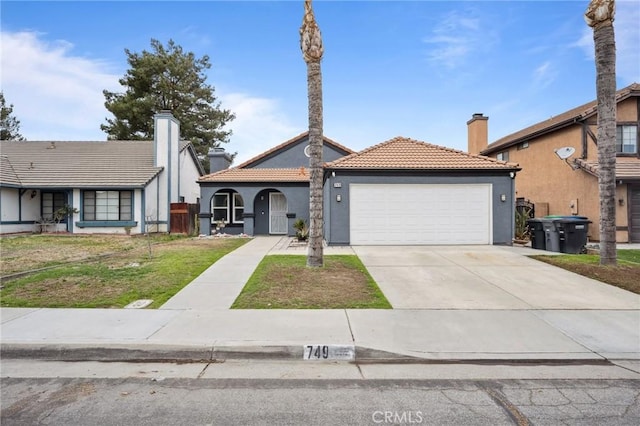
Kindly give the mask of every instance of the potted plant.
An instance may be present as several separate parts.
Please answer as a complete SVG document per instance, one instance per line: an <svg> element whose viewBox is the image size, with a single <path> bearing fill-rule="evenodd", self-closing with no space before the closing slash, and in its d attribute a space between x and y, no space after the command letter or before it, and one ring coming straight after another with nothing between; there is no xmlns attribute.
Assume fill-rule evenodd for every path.
<svg viewBox="0 0 640 426"><path fill-rule="evenodd" d="M530 234L528 226L527 221L530 217L531 213L531 209L526 208L522 212L516 209L515 214L515 242L518 243L523 244L527 243L530 239Z"/></svg>
<svg viewBox="0 0 640 426"><path fill-rule="evenodd" d="M301 219L298 219L294 222L293 227L296 231L296 235L295 235L298 241L305 241L308 239L309 233L309 229L306 223L306 221L300 218Z"/></svg>
<svg viewBox="0 0 640 426"><path fill-rule="evenodd" d="M60 222L73 215L79 213L78 209L66 204L57 210L53 214L53 219L56 225L56 233Z"/></svg>

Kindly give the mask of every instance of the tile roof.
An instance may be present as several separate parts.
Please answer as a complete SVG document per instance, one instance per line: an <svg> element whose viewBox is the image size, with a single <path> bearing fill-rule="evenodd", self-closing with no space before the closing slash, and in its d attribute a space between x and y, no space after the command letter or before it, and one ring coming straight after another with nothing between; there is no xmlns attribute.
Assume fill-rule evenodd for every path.
<svg viewBox="0 0 640 426"><path fill-rule="evenodd" d="M84 188L133 187L142 187L163 169L154 165L153 141L103 141L99 142L41 141L0 141L0 150L2 157L2 174L0 181L4 184L15 182L16 178L23 187L80 187Z"/></svg>
<svg viewBox="0 0 640 426"><path fill-rule="evenodd" d="M229 183L244 182L309 182L309 170L303 167L297 168L247 168L243 169L238 167L224 170L204 176L198 182L225 182Z"/></svg>
<svg viewBox="0 0 640 426"><path fill-rule="evenodd" d="M276 152L285 148L290 145L293 145L299 142L303 139L307 137L309 132L306 131L270 149L236 166L236 168L244 168L263 159ZM354 153L354 151L340 144L325 136L323 136L323 142L347 153L348 154Z"/></svg>
<svg viewBox="0 0 640 426"><path fill-rule="evenodd" d="M573 123L578 119L584 119L596 114L597 110L597 101L594 100L548 119L506 136L488 145L489 146L480 152L485 155L490 154L496 151L516 144L527 139L543 134L554 129L560 128ZM616 92L617 103L632 96L640 96L640 84L634 83Z"/></svg>
<svg viewBox="0 0 640 426"><path fill-rule="evenodd" d="M0 157L0 183L5 185L12 186L20 186L20 180L7 156L2 154Z"/></svg>
<svg viewBox="0 0 640 426"><path fill-rule="evenodd" d="M518 165L480 156L473 155L460 151L419 141L402 137L398 137L371 147L359 152L337 160L326 165L327 169L406 170L519 170Z"/></svg>
<svg viewBox="0 0 640 426"><path fill-rule="evenodd" d="M636 180L640 180L640 159L636 157L616 157L616 179L629 180L629 179ZM592 175L597 176L599 163L596 161L588 161L581 159L576 159L575 162L578 166Z"/></svg>

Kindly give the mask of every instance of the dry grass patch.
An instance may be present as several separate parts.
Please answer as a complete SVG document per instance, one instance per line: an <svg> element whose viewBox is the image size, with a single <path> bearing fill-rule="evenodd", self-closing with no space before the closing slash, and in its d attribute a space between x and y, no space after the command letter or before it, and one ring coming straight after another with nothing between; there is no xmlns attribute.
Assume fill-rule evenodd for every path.
<svg viewBox="0 0 640 426"><path fill-rule="evenodd" d="M231 238L227 239L206 239L182 237L171 241L162 240L162 244L152 244L150 257L147 243L103 257L88 260L83 256L77 256L76 261L69 260L64 264L20 278L2 281L0 306L21 307L119 308L139 299L153 299L152 308L159 307L212 264L224 255L246 243L248 239ZM56 240L51 242L47 250L54 251L60 248ZM115 237L114 241L125 242L124 237ZM143 242L145 238L132 238ZM114 246L107 244L111 250Z"/></svg>
<svg viewBox="0 0 640 426"><path fill-rule="evenodd" d="M40 234L42 235L23 235L3 237L0 240L0 264L2 277L13 274L70 262L83 260L111 254L119 254L148 248L149 241L146 236L102 235ZM182 236L158 235L150 237L153 245L160 244L186 238Z"/></svg>
<svg viewBox="0 0 640 426"><path fill-rule="evenodd" d="M392 308L357 256L324 256L325 266L321 268L310 268L306 266L306 256L272 255L264 258L232 306L237 309L335 309L358 308Z"/></svg>

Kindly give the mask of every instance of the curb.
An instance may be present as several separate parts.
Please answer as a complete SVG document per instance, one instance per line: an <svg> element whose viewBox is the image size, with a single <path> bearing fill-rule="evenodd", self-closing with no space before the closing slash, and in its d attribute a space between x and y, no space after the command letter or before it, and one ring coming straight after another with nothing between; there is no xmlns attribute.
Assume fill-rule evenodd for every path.
<svg viewBox="0 0 640 426"><path fill-rule="evenodd" d="M76 362L180 363L212 363L230 360L239 360L304 361L303 345L252 346L248 345L228 346L190 346L168 345L111 345L107 346L96 344L8 344L0 344L0 351L3 359ZM613 365L607 358L551 358L481 357L471 358L463 356L455 358L423 358L388 352L359 346L355 346L355 358L350 360L317 360L309 362L341 362L361 364L461 364L496 365Z"/></svg>

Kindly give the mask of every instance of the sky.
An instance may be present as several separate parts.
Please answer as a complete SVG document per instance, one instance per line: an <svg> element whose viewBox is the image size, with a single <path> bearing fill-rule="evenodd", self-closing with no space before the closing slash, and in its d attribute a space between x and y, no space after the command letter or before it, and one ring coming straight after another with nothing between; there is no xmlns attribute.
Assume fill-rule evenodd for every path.
<svg viewBox="0 0 640 426"><path fill-rule="evenodd" d="M322 64L324 121L324 135L356 151L401 136L461 150L467 149L467 122L475 112L489 117L489 142L596 98L593 34L582 18L589 1L349 1L315 0L313 6L325 48ZM124 49L136 52L150 49L151 38L165 43L170 39L198 57L208 55L213 66L205 73L222 108L229 109L237 115L227 126L233 133L226 150L237 153L236 165L308 129L306 70L298 42L304 1L19 1L2 0L0 7L1 54L0 87L21 125L20 133L29 140L106 140L100 127L110 115L104 106L103 90L124 92L118 81L129 69ZM640 1L616 1L617 87L622 88L640 79Z"/></svg>

